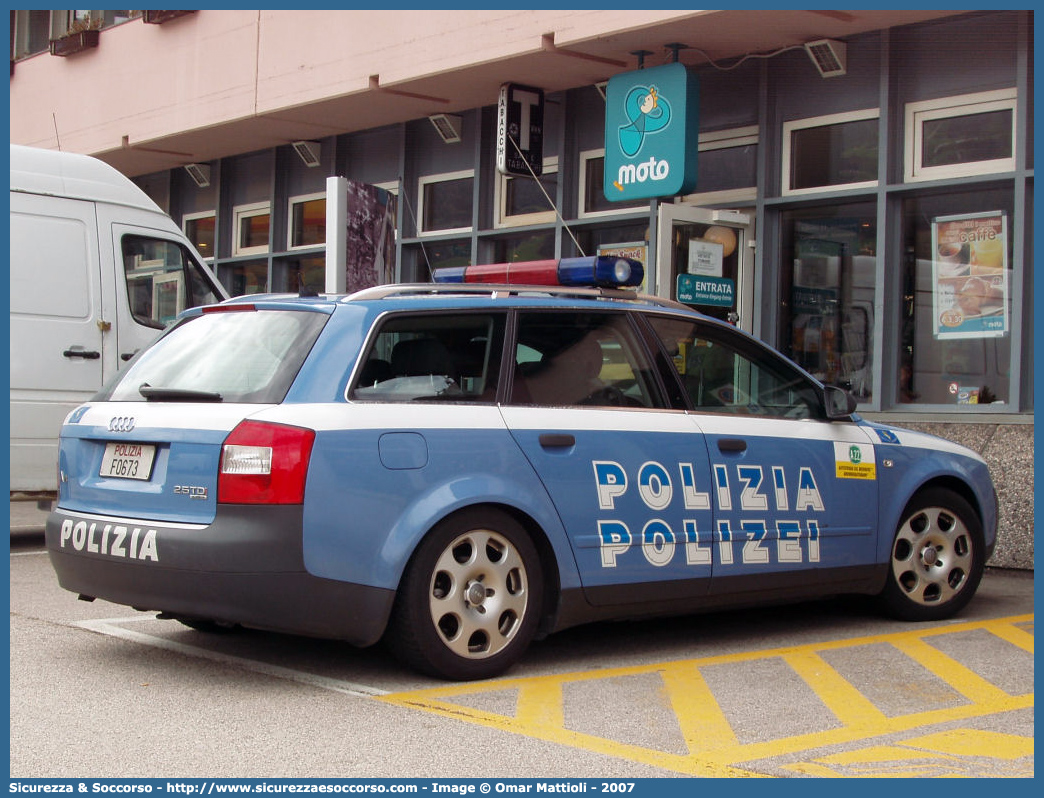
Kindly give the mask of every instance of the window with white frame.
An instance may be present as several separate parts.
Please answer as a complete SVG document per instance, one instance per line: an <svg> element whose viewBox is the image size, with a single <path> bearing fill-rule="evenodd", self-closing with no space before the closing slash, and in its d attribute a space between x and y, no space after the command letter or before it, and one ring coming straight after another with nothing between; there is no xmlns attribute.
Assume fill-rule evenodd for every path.
<svg viewBox="0 0 1044 798"><path fill-rule="evenodd" d="M697 192L682 198L686 204L707 205L755 201L757 197L757 155L759 139L757 125L699 134Z"/></svg>
<svg viewBox="0 0 1044 798"><path fill-rule="evenodd" d="M543 160L543 168L540 177L535 179L531 176L498 175L495 191L495 201L496 215L494 227L508 227L535 224L553 223L556 217L555 205L558 185L558 157L548 157Z"/></svg>
<svg viewBox="0 0 1044 798"><path fill-rule="evenodd" d="M211 261L215 256L216 250L216 214L214 210L183 215L183 230L186 236L204 258Z"/></svg>
<svg viewBox="0 0 1044 798"><path fill-rule="evenodd" d="M12 47L11 58L15 60L38 53L47 51L49 47L49 40L54 37L52 33L51 10L19 10L12 12L11 25L12 23L11 37Z"/></svg>
<svg viewBox="0 0 1044 798"><path fill-rule="evenodd" d="M263 254L268 253L271 225L270 203L266 202L237 206L233 210L233 242L232 255L237 256Z"/></svg>
<svg viewBox="0 0 1044 798"><path fill-rule="evenodd" d="M322 246L326 244L326 193L318 193L289 198L288 250L292 250Z"/></svg>
<svg viewBox="0 0 1044 798"><path fill-rule="evenodd" d="M619 202L612 202L604 196L604 174L605 150L603 148L581 152L580 157L578 208L578 218L593 218L631 213L637 210L646 210L650 207L649 203L638 200Z"/></svg>
<svg viewBox="0 0 1044 798"><path fill-rule="evenodd" d="M783 124L782 161L782 194L786 196L813 193L828 190L875 187L878 183L879 121L878 108L856 111L791 121Z"/></svg>
<svg viewBox="0 0 1044 798"><path fill-rule="evenodd" d="M474 170L466 170L421 177L418 182L418 233L422 235L471 232L473 226L472 217L474 182Z"/></svg>
<svg viewBox="0 0 1044 798"><path fill-rule="evenodd" d="M1015 110L1017 95L1015 88L950 97L907 104L905 110L905 179L910 182L1013 171L1015 167Z"/></svg>

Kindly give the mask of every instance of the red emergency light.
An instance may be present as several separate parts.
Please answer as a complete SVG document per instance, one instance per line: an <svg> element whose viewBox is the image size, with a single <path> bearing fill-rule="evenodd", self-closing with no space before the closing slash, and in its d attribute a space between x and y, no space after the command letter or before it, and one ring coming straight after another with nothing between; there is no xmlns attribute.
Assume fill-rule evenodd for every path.
<svg viewBox="0 0 1044 798"><path fill-rule="evenodd" d="M508 285L587 286L618 288L640 286L644 277L644 268L641 262L633 259L610 256L593 256L508 263L472 265L460 267L447 267L433 270L433 281L439 283L486 283Z"/></svg>

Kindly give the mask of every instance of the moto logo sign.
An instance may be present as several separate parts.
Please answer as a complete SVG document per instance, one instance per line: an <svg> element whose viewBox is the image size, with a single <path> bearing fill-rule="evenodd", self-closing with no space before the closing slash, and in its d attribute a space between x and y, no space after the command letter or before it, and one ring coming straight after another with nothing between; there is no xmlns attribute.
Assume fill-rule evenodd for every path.
<svg viewBox="0 0 1044 798"><path fill-rule="evenodd" d="M108 425L108 430L112 432L129 432L133 430L135 426L135 417L118 416L112 418Z"/></svg>
<svg viewBox="0 0 1044 798"><path fill-rule="evenodd" d="M608 82L606 90L605 150L603 194L611 202L673 196L693 192L697 184L698 117L699 95L698 79L682 63L676 63L615 75Z"/></svg>

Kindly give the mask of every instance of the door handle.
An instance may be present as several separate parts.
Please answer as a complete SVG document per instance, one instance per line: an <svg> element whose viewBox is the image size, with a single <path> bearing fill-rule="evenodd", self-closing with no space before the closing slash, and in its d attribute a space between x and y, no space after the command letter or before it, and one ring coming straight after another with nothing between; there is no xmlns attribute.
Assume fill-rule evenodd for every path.
<svg viewBox="0 0 1044 798"><path fill-rule="evenodd" d="M134 352L123 353L120 355L120 359L125 362L129 361L136 355L139 350L135 350Z"/></svg>
<svg viewBox="0 0 1044 798"><path fill-rule="evenodd" d="M718 447L720 452L742 452L746 450L747 446L746 440L729 438L723 438L718 440Z"/></svg>
<svg viewBox="0 0 1044 798"><path fill-rule="evenodd" d="M70 358L79 358L89 360L100 359L100 352L92 350L76 349L70 348L62 352L63 357Z"/></svg>
<svg viewBox="0 0 1044 798"><path fill-rule="evenodd" d="M539 435L539 442L542 447L547 448L567 448L575 445L575 437L571 434L549 433Z"/></svg>

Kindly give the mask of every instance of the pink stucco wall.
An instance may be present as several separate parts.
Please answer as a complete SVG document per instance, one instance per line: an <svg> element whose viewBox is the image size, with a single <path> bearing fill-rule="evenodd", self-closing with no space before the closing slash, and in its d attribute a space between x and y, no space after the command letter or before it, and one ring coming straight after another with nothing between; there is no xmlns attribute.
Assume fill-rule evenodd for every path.
<svg viewBox="0 0 1044 798"><path fill-rule="evenodd" d="M137 20L103 31L99 48L63 59L44 53L17 64L11 91L11 142L54 148L59 137L63 149L91 154L119 148L125 136L130 143L148 142L188 130L201 130L326 99L367 91L371 75L379 74L381 85L388 86L541 50L541 36L553 32L557 46L563 47L699 13L690 11L355 11L205 10L163 25L147 25Z"/></svg>

